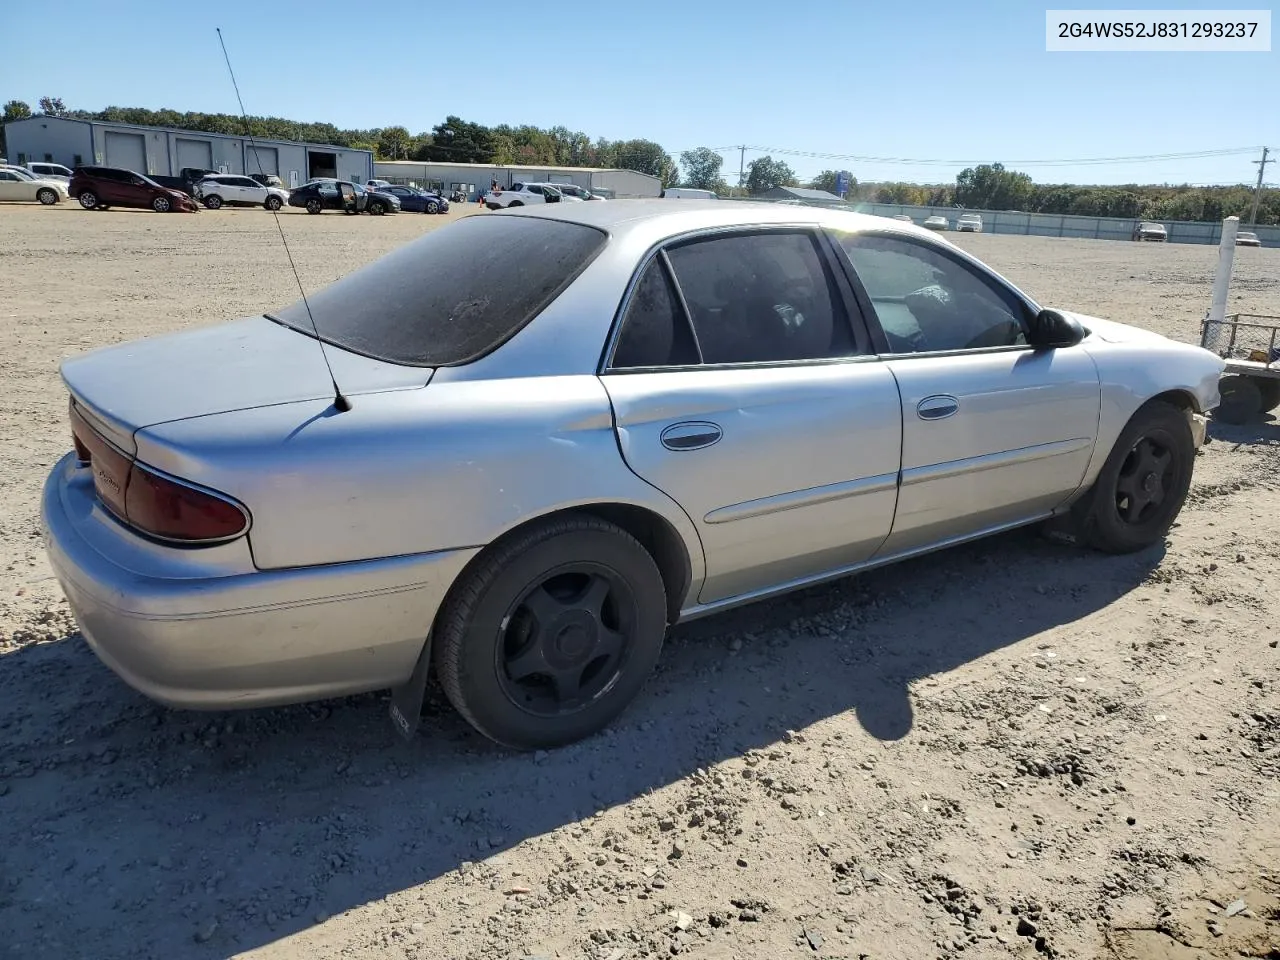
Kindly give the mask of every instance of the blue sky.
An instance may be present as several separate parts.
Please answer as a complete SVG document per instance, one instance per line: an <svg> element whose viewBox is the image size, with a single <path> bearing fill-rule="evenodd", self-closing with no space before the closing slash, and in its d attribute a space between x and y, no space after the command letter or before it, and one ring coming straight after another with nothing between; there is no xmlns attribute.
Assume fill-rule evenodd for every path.
<svg viewBox="0 0 1280 960"><path fill-rule="evenodd" d="M598 138L653 138L673 154L698 146L770 147L803 177L827 167L849 169L860 180L951 181L961 166L826 159L780 152L970 161L1002 161L1030 173L1037 182L1253 182L1257 153L1119 164L1036 166L1015 161L1154 155L1269 145L1280 152L1280 52L1267 53L1046 53L1045 4L940 0L909 2L704 0L699 4L645 6L580 2L443 4L390 0L366 5L317 0L248 3L232 0L199 9L149 0L129 0L127 16L92 15L89 0L62 0L56 20L68 26L44 43L25 38L48 35L48 7L24 2L7 9L0 41L0 99L60 96L72 107L99 109L110 104L233 113L237 107L213 28L222 28L249 112L362 127L403 124L416 134L452 114L477 122L568 126ZM724 172L737 176L738 150L729 148ZM1267 181L1280 182L1279 164L1268 168ZM1164 8L1213 6L1166 1Z"/></svg>

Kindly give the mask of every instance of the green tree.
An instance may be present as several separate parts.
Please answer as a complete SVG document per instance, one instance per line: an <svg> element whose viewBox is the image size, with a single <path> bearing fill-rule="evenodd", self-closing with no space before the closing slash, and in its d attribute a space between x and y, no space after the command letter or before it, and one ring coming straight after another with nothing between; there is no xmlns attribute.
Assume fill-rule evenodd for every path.
<svg viewBox="0 0 1280 960"><path fill-rule="evenodd" d="M50 97L45 96L39 99L40 113L51 116L63 116L66 112L66 108L62 98Z"/></svg>
<svg viewBox="0 0 1280 960"><path fill-rule="evenodd" d="M826 191L833 194L837 193L837 187L838 171L832 170L823 170L818 174L809 182L808 186L813 189ZM850 193L856 184L856 181L850 183Z"/></svg>
<svg viewBox="0 0 1280 960"><path fill-rule="evenodd" d="M964 169L956 178L955 202L963 207L999 210L1028 210L1033 193L1033 185L1030 175L1007 170L999 163Z"/></svg>
<svg viewBox="0 0 1280 960"><path fill-rule="evenodd" d="M622 169L629 169L660 178L664 187L673 184L678 177L678 170L674 161L658 143L645 139L633 139L609 144L609 151L612 155L612 162L608 165Z"/></svg>
<svg viewBox="0 0 1280 960"><path fill-rule="evenodd" d="M721 175L723 159L720 153L705 147L701 147L681 153L680 160L685 172L684 181L685 185L698 189L715 190L724 184Z"/></svg>
<svg viewBox="0 0 1280 960"><path fill-rule="evenodd" d="M456 116L449 115L444 122L432 128L430 144L423 147L424 161L466 163L489 163L493 154L493 132L485 126L465 121Z"/></svg>
<svg viewBox="0 0 1280 960"><path fill-rule="evenodd" d="M400 160L408 158L412 141L409 131L404 126L391 126L381 130L376 140L378 157L393 160Z"/></svg>
<svg viewBox="0 0 1280 960"><path fill-rule="evenodd" d="M32 113L30 106L26 103L22 101L14 99L6 102L3 107L3 122L10 122L30 117Z"/></svg>
<svg viewBox="0 0 1280 960"><path fill-rule="evenodd" d="M758 195L780 186L797 186L798 182L793 170L784 161L776 161L768 155L752 161L748 168L746 187L751 195Z"/></svg>

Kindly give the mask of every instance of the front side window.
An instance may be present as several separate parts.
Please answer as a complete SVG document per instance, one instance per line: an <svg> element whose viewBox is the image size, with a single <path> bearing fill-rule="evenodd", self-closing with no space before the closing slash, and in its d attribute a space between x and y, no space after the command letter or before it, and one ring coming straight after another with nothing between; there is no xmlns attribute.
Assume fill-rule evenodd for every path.
<svg viewBox="0 0 1280 960"><path fill-rule="evenodd" d="M869 296L892 353L917 353L1022 346L1028 343L1025 310L1011 296L999 291L970 267L925 243L877 235L837 234L839 240Z"/></svg>

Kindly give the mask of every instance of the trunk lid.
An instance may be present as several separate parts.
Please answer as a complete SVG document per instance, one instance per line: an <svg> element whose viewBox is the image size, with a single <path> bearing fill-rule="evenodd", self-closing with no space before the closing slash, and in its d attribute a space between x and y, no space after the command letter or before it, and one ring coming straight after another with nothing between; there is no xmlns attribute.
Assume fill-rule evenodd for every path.
<svg viewBox="0 0 1280 960"><path fill-rule="evenodd" d="M333 398L333 387L317 340L263 317L255 317L211 327L160 336L104 348L64 361L61 376L75 399L103 422L115 439L154 424L258 407ZM429 381L434 369L400 366L364 357L327 344L325 350L344 395L421 387Z"/></svg>

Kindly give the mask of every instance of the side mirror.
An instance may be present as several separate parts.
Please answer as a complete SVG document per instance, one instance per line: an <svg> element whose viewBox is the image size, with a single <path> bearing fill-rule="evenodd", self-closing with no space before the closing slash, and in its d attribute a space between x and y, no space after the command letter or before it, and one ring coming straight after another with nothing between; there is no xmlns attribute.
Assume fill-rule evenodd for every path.
<svg viewBox="0 0 1280 960"><path fill-rule="evenodd" d="M1032 321L1030 332L1030 344L1037 349L1045 349L1068 348L1079 344L1086 335L1084 328L1076 321L1055 310L1043 309Z"/></svg>

